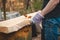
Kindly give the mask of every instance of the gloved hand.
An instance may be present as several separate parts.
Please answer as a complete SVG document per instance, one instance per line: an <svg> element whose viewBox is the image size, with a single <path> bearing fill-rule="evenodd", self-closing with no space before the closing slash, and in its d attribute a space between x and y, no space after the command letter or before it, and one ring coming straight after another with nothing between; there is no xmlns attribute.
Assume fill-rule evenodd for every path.
<svg viewBox="0 0 60 40"><path fill-rule="evenodd" d="M41 22L44 17L44 16L41 15L41 11L37 11L35 16L33 17L31 21L38 24Z"/></svg>

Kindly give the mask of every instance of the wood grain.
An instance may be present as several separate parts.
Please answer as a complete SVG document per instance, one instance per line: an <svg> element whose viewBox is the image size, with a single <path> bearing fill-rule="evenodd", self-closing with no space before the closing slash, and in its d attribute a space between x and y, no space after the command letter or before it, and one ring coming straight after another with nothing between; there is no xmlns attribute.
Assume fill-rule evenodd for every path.
<svg viewBox="0 0 60 40"><path fill-rule="evenodd" d="M31 26L27 26L15 32L9 34L1 33L0 34L0 40L28 40L29 37L31 39L29 40L33 39L31 37L32 33L31 35L32 31L31 33L32 29L31 31Z"/></svg>

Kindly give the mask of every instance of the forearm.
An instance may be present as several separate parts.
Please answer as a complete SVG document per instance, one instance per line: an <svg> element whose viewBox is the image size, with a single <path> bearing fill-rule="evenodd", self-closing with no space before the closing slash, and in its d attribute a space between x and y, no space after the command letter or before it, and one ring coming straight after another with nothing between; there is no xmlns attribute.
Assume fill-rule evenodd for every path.
<svg viewBox="0 0 60 40"><path fill-rule="evenodd" d="M46 6L41 12L39 11L36 12L36 14L32 19L33 22L39 24L40 24L40 23L44 17L44 15L45 15L54 9L59 2L59 0L50 0Z"/></svg>
<svg viewBox="0 0 60 40"><path fill-rule="evenodd" d="M52 0L54 1L50 0L46 6L41 12L42 15L44 16L45 15L54 9L59 2L59 0L55 1L57 0Z"/></svg>

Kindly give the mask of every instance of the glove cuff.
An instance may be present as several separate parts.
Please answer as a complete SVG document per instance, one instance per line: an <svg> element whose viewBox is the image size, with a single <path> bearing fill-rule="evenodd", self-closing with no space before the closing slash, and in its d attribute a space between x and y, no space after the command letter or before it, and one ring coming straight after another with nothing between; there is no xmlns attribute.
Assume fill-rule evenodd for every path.
<svg viewBox="0 0 60 40"><path fill-rule="evenodd" d="M38 11L37 14L41 16L43 19L44 17L45 16L41 15L41 11Z"/></svg>

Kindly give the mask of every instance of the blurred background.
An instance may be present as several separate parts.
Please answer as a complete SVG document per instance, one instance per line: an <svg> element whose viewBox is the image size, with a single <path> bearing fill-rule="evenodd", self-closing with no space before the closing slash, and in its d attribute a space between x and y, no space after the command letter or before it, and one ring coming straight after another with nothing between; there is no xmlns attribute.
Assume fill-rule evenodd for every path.
<svg viewBox="0 0 60 40"><path fill-rule="evenodd" d="M3 18L1 18L6 20L6 19L9 19L14 17L10 17L10 15L15 15L16 17L20 15L24 15L32 12L35 12L35 11L41 10L42 7L42 2L43 2L43 0L5 0L5 1L4 0L0 0L0 12L2 12L2 14L0 13L0 14L3 15ZM6 17L9 16L9 17ZM8 15L6 16L6 15ZM17 15L17 16L16 15ZM10 17L10 18L9 18Z"/></svg>

